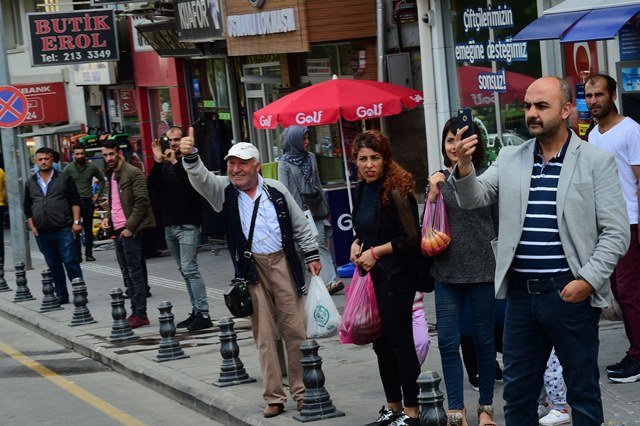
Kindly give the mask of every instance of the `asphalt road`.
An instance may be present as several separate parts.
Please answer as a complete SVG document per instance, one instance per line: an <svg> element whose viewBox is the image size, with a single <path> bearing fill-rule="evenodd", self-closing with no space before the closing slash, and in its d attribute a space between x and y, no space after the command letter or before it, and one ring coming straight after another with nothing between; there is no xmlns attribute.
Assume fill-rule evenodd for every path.
<svg viewBox="0 0 640 426"><path fill-rule="evenodd" d="M3 426L56 425L90 425L94 426L129 425L216 425L220 424L144 386L126 378L101 364L80 355L4 318L0 318L0 379L2 394L0 401L0 422Z"/></svg>

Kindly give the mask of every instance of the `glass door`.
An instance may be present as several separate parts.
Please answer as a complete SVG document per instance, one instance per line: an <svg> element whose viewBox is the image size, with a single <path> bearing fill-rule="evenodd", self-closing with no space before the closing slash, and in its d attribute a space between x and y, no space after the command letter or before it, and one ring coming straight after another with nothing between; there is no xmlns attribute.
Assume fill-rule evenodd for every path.
<svg viewBox="0 0 640 426"><path fill-rule="evenodd" d="M281 153L281 148L279 142L279 135L282 129L277 129L263 130L254 128L252 124L253 120L253 113L272 102L276 99L277 91L277 87L281 84L279 63L275 62L270 63L256 64L251 64L243 66L243 76L241 79L244 85L247 103L250 142L257 146L261 154L261 159L263 163L273 162Z"/></svg>

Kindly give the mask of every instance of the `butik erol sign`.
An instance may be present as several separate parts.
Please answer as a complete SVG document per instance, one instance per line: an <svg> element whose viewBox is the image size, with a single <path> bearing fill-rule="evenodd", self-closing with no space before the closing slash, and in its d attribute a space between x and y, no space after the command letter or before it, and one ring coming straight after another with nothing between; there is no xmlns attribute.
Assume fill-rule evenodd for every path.
<svg viewBox="0 0 640 426"><path fill-rule="evenodd" d="M478 62L495 62L509 65L515 62L528 61L527 42L516 42L509 36L502 39L490 40L483 44L472 38L463 43L456 43L455 48L456 61L474 65ZM491 7L467 8L462 15L462 20L466 34L474 31L478 33L483 30L502 28L514 28L513 10L510 6L500 5L495 8ZM479 92L494 92L503 93L507 91L507 74L503 68L495 72L480 73L477 78L477 88ZM484 102L488 98L484 97L480 103L476 102L476 106L491 104L494 102ZM470 95L474 100L482 98L480 93Z"/></svg>
<svg viewBox="0 0 640 426"><path fill-rule="evenodd" d="M94 9L69 12L49 13L27 13L30 37L32 66L46 66L77 63L114 61L119 61L119 56L114 15L114 11L105 9Z"/></svg>

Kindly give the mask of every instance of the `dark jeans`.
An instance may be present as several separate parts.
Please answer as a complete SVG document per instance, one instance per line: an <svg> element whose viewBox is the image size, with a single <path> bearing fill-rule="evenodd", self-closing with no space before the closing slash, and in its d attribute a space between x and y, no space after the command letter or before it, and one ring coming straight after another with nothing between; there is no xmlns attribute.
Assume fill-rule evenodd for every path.
<svg viewBox="0 0 640 426"><path fill-rule="evenodd" d="M121 237L122 229L115 232L115 247L116 255L123 277L125 285L128 289L131 301L131 306L132 314L142 317L147 317L146 304L147 291L146 287L147 277L146 264L142 252L142 239L140 235L129 237Z"/></svg>
<svg viewBox="0 0 640 426"><path fill-rule="evenodd" d="M638 237L638 225L634 224L630 226L631 237L630 246L627 253L619 261L611 278L611 287L615 298L618 302L622 311L625 331L630 344L628 355L639 363L640 361L640 286L638 280L640 276L640 243Z"/></svg>
<svg viewBox="0 0 640 426"><path fill-rule="evenodd" d="M64 229L57 231L38 231L38 235L36 239L37 244L46 261L48 267L51 271L54 283L55 291L55 295L62 300L69 300L69 293L66 285L65 270L70 281L75 278L82 278L82 272L79 263L77 262L74 243L74 236L70 229Z"/></svg>
<svg viewBox="0 0 640 426"><path fill-rule="evenodd" d="M92 256L93 234L93 216L95 207L91 198L81 198L81 215L83 223L83 227L85 250L85 256ZM76 236L76 251L78 260L81 260L82 237L79 232Z"/></svg>
<svg viewBox="0 0 640 426"><path fill-rule="evenodd" d="M420 367L415 348L413 337L413 329L412 308L416 290L415 285L416 277L412 276L403 277L404 274L396 274L391 281L381 280L374 281L374 285L383 326L383 335L372 343L378 359L379 370L384 389L387 402L400 402L404 400L404 406L418 406L417 396L419 389L416 381L420 373Z"/></svg>
<svg viewBox="0 0 640 426"><path fill-rule="evenodd" d="M435 286L435 296L436 314L438 329L438 340L444 378L447 392L448 406L450 410L459 410L464 408L463 387L463 372L460 354L461 332L463 310L466 303L470 305L472 316L473 339L478 358L479 394L479 404L492 406L495 376L495 364L496 360L493 333L494 327L495 307L494 282L461 284L449 284L436 281Z"/></svg>
<svg viewBox="0 0 640 426"><path fill-rule="evenodd" d="M572 409L573 424L577 426L600 425L603 421L603 409L599 385L598 352L599 347L598 328L600 309L591 307L589 299L579 303L568 303L561 299L560 292L564 285L558 285L556 289L539 294L529 294L526 289L511 282L509 286L504 335L504 382L505 418L507 426L538 425L537 402L551 349L555 347L557 356L563 368L563 376L567 389L567 401Z"/></svg>

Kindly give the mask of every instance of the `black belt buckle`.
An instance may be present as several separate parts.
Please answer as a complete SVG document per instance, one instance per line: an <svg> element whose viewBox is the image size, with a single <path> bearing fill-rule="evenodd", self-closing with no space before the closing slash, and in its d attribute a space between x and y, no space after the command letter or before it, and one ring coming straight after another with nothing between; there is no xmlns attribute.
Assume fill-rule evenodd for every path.
<svg viewBox="0 0 640 426"><path fill-rule="evenodd" d="M540 279L531 279L526 281L527 292L532 295L538 295L543 293L540 289L539 285L535 285L539 283ZM537 287L537 290L532 289L532 283L534 286L534 288Z"/></svg>

